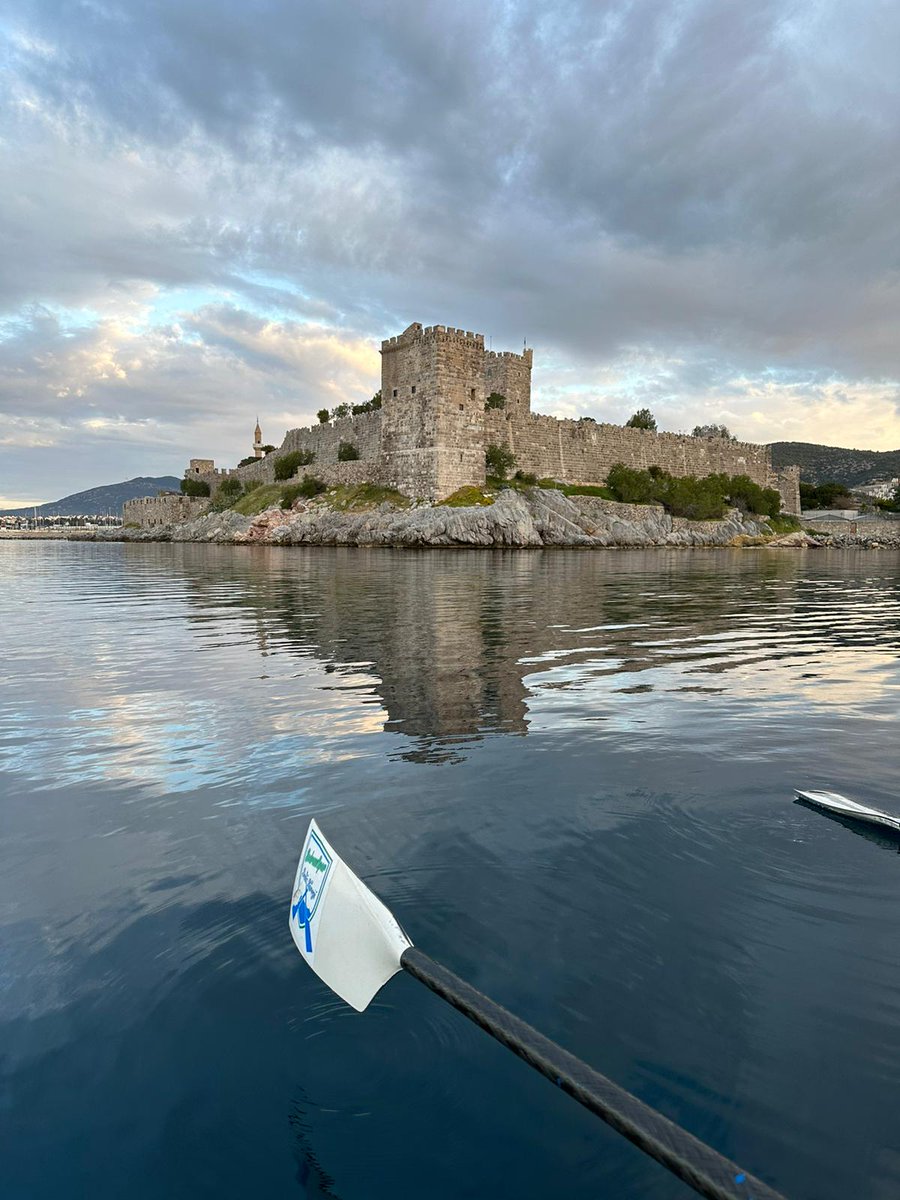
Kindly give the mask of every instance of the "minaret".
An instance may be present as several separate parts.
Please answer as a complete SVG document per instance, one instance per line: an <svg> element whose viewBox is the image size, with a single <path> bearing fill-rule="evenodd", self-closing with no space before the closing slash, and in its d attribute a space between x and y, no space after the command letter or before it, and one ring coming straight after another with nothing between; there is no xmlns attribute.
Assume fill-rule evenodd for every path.
<svg viewBox="0 0 900 1200"><path fill-rule="evenodd" d="M263 457L263 452L262 435L258 417L254 433L254 437L253 452L255 457L259 458Z"/></svg>

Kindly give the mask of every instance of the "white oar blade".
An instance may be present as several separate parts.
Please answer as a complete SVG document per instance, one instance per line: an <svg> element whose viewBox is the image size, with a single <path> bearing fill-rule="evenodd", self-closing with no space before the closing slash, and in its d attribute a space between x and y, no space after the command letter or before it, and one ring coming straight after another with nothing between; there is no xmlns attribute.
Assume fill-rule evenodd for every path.
<svg viewBox="0 0 900 1200"><path fill-rule="evenodd" d="M319 977L340 997L358 1011L363 1011L383 985L400 969L400 956L412 944L390 912L336 854L315 823L311 820L298 866L292 894L289 922L292 937L301 954Z"/></svg>

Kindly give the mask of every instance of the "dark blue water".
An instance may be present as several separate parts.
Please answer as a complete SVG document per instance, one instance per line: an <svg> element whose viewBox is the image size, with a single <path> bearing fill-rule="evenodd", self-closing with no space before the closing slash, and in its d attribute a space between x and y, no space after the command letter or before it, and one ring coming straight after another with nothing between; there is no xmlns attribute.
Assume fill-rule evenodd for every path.
<svg viewBox="0 0 900 1200"><path fill-rule="evenodd" d="M688 1191L410 978L396 977L362 1016L332 997L296 954L287 927L289 888L309 815L387 903L422 948L792 1198L879 1200L900 1195L900 857L895 843L792 803L792 785L827 787L900 813L900 557L886 553L666 552L411 552L0 543L3 679L0 695L0 1189L5 1198L283 1197L564 1197L662 1200Z"/></svg>

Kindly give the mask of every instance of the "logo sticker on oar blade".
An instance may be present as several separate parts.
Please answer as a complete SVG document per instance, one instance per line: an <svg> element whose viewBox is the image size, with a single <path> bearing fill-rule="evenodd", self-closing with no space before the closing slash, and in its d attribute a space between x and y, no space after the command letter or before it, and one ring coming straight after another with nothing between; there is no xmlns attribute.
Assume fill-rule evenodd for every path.
<svg viewBox="0 0 900 1200"><path fill-rule="evenodd" d="M291 919L303 933L303 946L297 941L298 946L308 954L313 953L312 923L332 866L332 857L311 825L296 874L291 906Z"/></svg>

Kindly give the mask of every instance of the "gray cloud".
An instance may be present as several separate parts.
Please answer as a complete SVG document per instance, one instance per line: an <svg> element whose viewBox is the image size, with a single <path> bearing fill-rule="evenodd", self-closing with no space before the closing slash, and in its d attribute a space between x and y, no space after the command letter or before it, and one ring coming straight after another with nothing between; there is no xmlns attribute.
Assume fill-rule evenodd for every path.
<svg viewBox="0 0 900 1200"><path fill-rule="evenodd" d="M0 6L4 113L0 136L0 306L8 316L0 409L18 420L54 420L90 474L103 459L67 405L81 387L86 404L109 405L137 435L180 405L195 438L211 440L227 362L237 420L240 405L297 418L308 407L302 393L369 386L342 356L416 318L482 329L503 346L528 338L538 350L536 382L557 409L607 415L652 399L679 421L731 413L747 436L776 437L786 426L816 441L824 423L835 440L900 439L897 408L900 255L895 229L900 176L900 88L891 49L900 33L900 9L826 0L764 0L751 6L708 0L461 4L329 0L210 4L205 0L161 0L156 5L36 0ZM124 379L100 378L84 365L105 346L145 364ZM17 467L0 456L0 493L9 494ZM147 433L147 470L156 450Z"/></svg>

